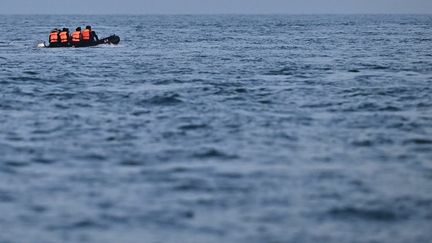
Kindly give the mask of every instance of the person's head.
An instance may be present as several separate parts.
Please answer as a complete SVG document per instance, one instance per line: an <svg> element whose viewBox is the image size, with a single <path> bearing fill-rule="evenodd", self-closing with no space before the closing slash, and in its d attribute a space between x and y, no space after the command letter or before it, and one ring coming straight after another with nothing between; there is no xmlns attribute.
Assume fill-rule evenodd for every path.
<svg viewBox="0 0 432 243"><path fill-rule="evenodd" d="M59 29L55 28L50 32L53 33L59 31L57 30Z"/></svg>
<svg viewBox="0 0 432 243"><path fill-rule="evenodd" d="M91 30L91 26L87 25L89 26L86 26L87 31L88 30Z"/></svg>
<svg viewBox="0 0 432 243"><path fill-rule="evenodd" d="M67 28L63 28L62 31L65 32L67 31Z"/></svg>
<svg viewBox="0 0 432 243"><path fill-rule="evenodd" d="M81 27L77 27L76 30L77 31L81 31Z"/></svg>

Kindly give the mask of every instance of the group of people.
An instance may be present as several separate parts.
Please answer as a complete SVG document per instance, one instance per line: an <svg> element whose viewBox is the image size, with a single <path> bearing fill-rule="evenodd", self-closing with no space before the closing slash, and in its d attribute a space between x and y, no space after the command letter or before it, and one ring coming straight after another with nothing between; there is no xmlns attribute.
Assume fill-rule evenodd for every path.
<svg viewBox="0 0 432 243"><path fill-rule="evenodd" d="M49 43L51 47L64 47L73 46L90 45L93 43L98 43L99 39L95 32L91 28L91 26L87 26L82 32L81 27L76 28L76 30L70 34L68 28L59 29L55 29L50 32L49 39Z"/></svg>

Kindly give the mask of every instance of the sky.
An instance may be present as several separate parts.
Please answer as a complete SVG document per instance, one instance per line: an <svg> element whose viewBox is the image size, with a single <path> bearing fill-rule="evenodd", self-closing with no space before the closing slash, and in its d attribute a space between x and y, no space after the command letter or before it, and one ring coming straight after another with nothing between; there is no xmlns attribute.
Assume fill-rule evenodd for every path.
<svg viewBox="0 0 432 243"><path fill-rule="evenodd" d="M421 13L432 14L432 0L0 0L0 14L224 14L228 13L249 14L267 14L272 13L289 14L344 13Z"/></svg>

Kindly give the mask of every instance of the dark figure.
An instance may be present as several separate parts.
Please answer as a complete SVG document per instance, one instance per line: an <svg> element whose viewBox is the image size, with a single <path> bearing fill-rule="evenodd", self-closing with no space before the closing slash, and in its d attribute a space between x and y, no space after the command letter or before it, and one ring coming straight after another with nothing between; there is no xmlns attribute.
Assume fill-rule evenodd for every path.
<svg viewBox="0 0 432 243"><path fill-rule="evenodd" d="M82 38L84 43L97 43L99 40L98 36L96 35L95 31L92 31L91 26L86 26L86 28L82 33Z"/></svg>
<svg viewBox="0 0 432 243"><path fill-rule="evenodd" d="M56 27L56 29L54 29L50 32L49 39L49 45L53 47L57 47L60 46L60 40L59 31Z"/></svg>
<svg viewBox="0 0 432 243"><path fill-rule="evenodd" d="M71 39L69 33L69 29L67 28L63 28L63 30L59 33L60 41L62 47L66 47L70 45Z"/></svg>
<svg viewBox="0 0 432 243"><path fill-rule="evenodd" d="M76 46L81 45L83 37L82 39L81 27L77 27L75 32L72 33L71 38L71 44Z"/></svg>

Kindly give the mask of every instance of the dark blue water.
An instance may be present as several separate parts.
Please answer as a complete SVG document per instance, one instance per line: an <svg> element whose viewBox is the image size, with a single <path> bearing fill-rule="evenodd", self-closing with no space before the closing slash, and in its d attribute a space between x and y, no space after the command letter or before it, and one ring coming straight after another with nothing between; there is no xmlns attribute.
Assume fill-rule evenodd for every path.
<svg viewBox="0 0 432 243"><path fill-rule="evenodd" d="M0 16L0 243L99 242L103 243L178 242L312 243L321 242L429 242L432 238L432 15L272 16L223 16ZM120 45L78 49L56 49L36 48L37 41L47 39L49 30L55 27L73 27L91 24L101 38L114 33L123 38Z"/></svg>

